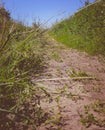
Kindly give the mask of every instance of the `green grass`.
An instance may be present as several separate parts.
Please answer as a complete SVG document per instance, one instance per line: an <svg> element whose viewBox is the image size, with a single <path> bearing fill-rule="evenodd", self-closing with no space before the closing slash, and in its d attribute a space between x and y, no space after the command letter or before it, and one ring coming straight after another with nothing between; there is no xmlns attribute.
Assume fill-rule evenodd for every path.
<svg viewBox="0 0 105 130"><path fill-rule="evenodd" d="M53 37L58 41L65 44L66 46L77 49L81 51L85 51L90 54L105 54L105 22L104 24L105 16L105 1L101 1L87 7L80 11L76 13L72 16L71 17L60 22L55 24L51 29L49 33L52 37Z"/></svg>
<svg viewBox="0 0 105 130"><path fill-rule="evenodd" d="M73 67L72 70L72 74L71 72L70 77L88 77L91 76L84 71L79 71L77 72Z"/></svg>
<svg viewBox="0 0 105 130"><path fill-rule="evenodd" d="M0 34L0 117L1 115L0 122L0 129L10 129L14 126L16 122L19 124L24 123L25 126L32 125L37 126L35 125L39 123L39 114L41 111L41 107L40 109L36 106L40 105L37 100L41 100L37 98L40 87L38 88L32 83L31 79L37 72L39 69L41 72L43 65L43 60L44 60L43 56L45 52L44 51L44 46L46 43L45 37L43 31L39 26L35 27L28 27L23 25L22 23L11 20L9 12L8 12L3 8L5 7L0 8L0 29L1 27ZM33 97L35 105L33 109L32 104L30 108L29 107L30 104ZM36 118L32 119L31 115L31 111L35 112L34 113ZM3 19L5 17L6 17L6 21L5 23ZM24 32L28 32L29 33L24 33ZM1 12L3 11L4 13ZM14 118L11 117L13 116Z"/></svg>
<svg viewBox="0 0 105 130"><path fill-rule="evenodd" d="M60 57L58 52L54 52L54 50L51 54L51 58L58 62L61 62L61 57Z"/></svg>

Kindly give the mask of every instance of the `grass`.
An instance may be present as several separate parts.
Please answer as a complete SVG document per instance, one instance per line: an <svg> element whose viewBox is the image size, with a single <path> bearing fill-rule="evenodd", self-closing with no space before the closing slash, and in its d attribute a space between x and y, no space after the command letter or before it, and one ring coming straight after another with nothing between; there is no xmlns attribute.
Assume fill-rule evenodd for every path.
<svg viewBox="0 0 105 130"><path fill-rule="evenodd" d="M61 62L61 58L58 52L54 52L54 50L51 54L51 58L58 62Z"/></svg>
<svg viewBox="0 0 105 130"><path fill-rule="evenodd" d="M97 100L96 100L92 106L93 110L96 112L100 113L101 115L101 113L105 114L105 103L101 102L103 101Z"/></svg>
<svg viewBox="0 0 105 130"><path fill-rule="evenodd" d="M100 54L104 55L105 53L105 39L104 35L105 29L104 24L105 14L105 10L104 5L105 7L105 2L103 1L99 1L101 2L97 2L97 3L87 7L80 11L79 11L69 18L64 20L60 22L55 24L51 29L49 32L49 34L57 40L57 41L62 43L69 47L77 49L81 51L85 51L90 54Z"/></svg>
<svg viewBox="0 0 105 130"><path fill-rule="evenodd" d="M22 23L13 21L10 17L10 12L6 11L4 7L0 7L0 29L1 27L0 34L0 117L1 115L0 122L0 129L11 129L11 128L15 129L16 122L18 124L17 129L20 125L21 128L21 123L23 123L25 128L30 125L36 129L37 126L43 121L41 120L43 115L42 110L39 106L40 98L38 100L39 91L41 91L41 87L37 88L31 81L32 76L36 74L38 70L43 70L43 66L44 60L43 56L45 52L44 51L44 46L46 43L45 37L44 30L39 27L40 26L34 27L28 27L23 25ZM31 105L33 98L35 106ZM34 113L34 116L31 116L32 113ZM6 19L6 21L3 20Z"/></svg>
<svg viewBox="0 0 105 130"><path fill-rule="evenodd" d="M96 125L100 127L104 127L105 125L104 114L105 116L105 103L99 100L96 100L95 102L89 105L85 105L84 108L84 114L80 114L80 120L82 124L88 128L89 127L94 124L95 125Z"/></svg>
<svg viewBox="0 0 105 130"><path fill-rule="evenodd" d="M70 77L88 77L91 76L84 71L76 71L73 67L71 71Z"/></svg>
<svg viewBox="0 0 105 130"><path fill-rule="evenodd" d="M47 118L45 117L47 113L44 113L41 107L40 103L43 98L47 99L51 103L53 99L52 99L51 95L47 92L45 88L38 86L34 85L31 80L32 76L37 75L37 71L43 71L44 58L43 56L45 52L44 49L46 43L46 39L44 34L44 30L38 25L36 24L32 27L28 27L23 25L22 23L11 20L10 15L8 11L6 11L4 7L0 7L0 28L2 28L0 31L0 104L0 129L15 129L15 128L19 129L23 127L22 129L29 129L26 127L30 126L33 129L37 129L41 124L45 122L47 124L52 123L59 127L57 129L62 130L62 119L60 101L60 96L65 96L75 101L80 100L80 95L72 93L68 91L67 86L64 86L58 90L57 89L58 94L55 100L57 104L59 111L55 117ZM51 32L53 36L65 43L68 46L75 48L79 48L80 50L85 49L85 45L80 43L86 43L86 50L88 42L90 47L91 40L90 37L85 37L84 32L86 28L79 28L80 32L78 32L77 18L82 18L77 13L75 17L68 20L64 21L59 25L58 23L54 28L55 30ZM81 117L81 121L85 124L97 122L93 115L89 113L88 107L85 106L85 111L87 111L87 117ZM104 105L99 102L93 104L94 111L100 112L104 113ZM89 75L85 72L77 72L74 70L72 70L72 75L70 76L77 77L82 77ZM54 60L62 62L61 58L58 53L52 51L52 57ZM93 49L96 49L96 41L93 41L100 37L98 35L94 37L96 38L92 38L92 45ZM70 29L71 24L72 26L72 33ZM70 24L66 24L67 21ZM57 71L61 73L59 69ZM99 30L95 31L98 32ZM102 43L103 46L103 40ZM57 31L56 28L57 26ZM102 52L103 54L103 49Z"/></svg>

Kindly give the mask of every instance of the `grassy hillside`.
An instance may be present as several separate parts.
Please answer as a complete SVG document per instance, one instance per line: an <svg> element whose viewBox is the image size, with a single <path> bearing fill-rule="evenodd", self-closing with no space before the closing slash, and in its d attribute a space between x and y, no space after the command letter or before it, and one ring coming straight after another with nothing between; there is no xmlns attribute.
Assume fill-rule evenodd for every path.
<svg viewBox="0 0 105 130"><path fill-rule="evenodd" d="M72 16L71 17L60 22L55 24L52 28L50 32L50 36L51 35L57 40L63 43L69 47L70 47L84 51L85 51L91 54L105 54L105 1L103 0L101 0L101 1L88 6L86 8L82 9L81 9Z"/></svg>

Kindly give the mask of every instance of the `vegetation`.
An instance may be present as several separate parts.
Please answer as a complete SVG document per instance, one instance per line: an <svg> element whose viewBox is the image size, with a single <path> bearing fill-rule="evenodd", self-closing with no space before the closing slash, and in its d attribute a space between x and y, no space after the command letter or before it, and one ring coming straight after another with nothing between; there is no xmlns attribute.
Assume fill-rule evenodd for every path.
<svg viewBox="0 0 105 130"><path fill-rule="evenodd" d="M73 68L72 67L72 72L70 76L71 77L88 77L91 76L84 71L83 71L75 72L77 71Z"/></svg>
<svg viewBox="0 0 105 130"><path fill-rule="evenodd" d="M79 93L73 90L73 93L72 90L76 84L71 83L75 81L70 81L70 88L66 83L62 87L50 89L49 85L48 88L43 85L43 83L39 83L41 80L35 81L43 70L44 66L44 56L47 49L47 53L49 52L48 48L44 48L47 42L46 38L45 29L41 28L40 23L33 23L33 27L28 27L19 21L15 21L11 19L10 14L4 7L5 6L0 6L0 130L26 130L30 129L33 130L37 130L42 123L49 126L45 129L54 129L61 130L64 125L63 117L62 115L63 109L60 104L62 99L66 98L70 99L76 103L79 100L83 100ZM55 37L58 41L62 42L68 46L81 50L86 51L92 54L105 54L104 37L104 30L105 32L104 23L104 11L105 1L101 1L89 6L89 2L87 7L78 12L73 16L57 24L51 29L50 34ZM89 106L84 106L85 111L84 115L79 113L80 115L80 120L84 125L88 127L93 124L100 125L101 127L105 126L105 120L100 120L94 116L94 113L91 113L90 109L94 112L101 114L105 114L105 103L98 100ZM77 80L91 78L95 78L86 72L82 71L78 71L73 67L67 74L71 79ZM57 61L59 65L59 63L63 62L62 58L59 52L56 52L53 48L58 46L53 46L52 51L50 45L50 55L51 59ZM48 112L42 110L41 106L44 101L51 107ZM56 68L58 75L55 74L55 76L62 76L62 72L60 68ZM92 88L93 91L100 92L100 89L93 87ZM57 107L58 111L54 116L54 107ZM57 104L52 107L48 104L52 102ZM59 49L65 49L65 47L59 45ZM55 85L60 83L58 80L57 83L55 81ZM42 79L43 82L45 80L51 80L49 79ZM82 86L77 85L77 89ZM50 73L46 75L50 77ZM64 69L66 72L66 66ZM34 76L34 82L32 79Z"/></svg>
<svg viewBox="0 0 105 130"><path fill-rule="evenodd" d="M36 87L32 84L31 79L34 74L34 77L36 72L37 74L37 70L42 70L43 64L43 62L44 46L46 42L44 38L44 30L40 28L40 25L31 27L24 26L21 22L18 22L11 20L9 12L5 10L5 9L2 5L0 8L0 129L14 129L17 123L17 129L19 129L19 122L24 124L22 125L25 127L21 129L26 129L27 124L29 125L33 125L33 126L35 130L37 125L39 125L40 119L41 118L45 115L43 113L41 117L42 110L38 105L39 104L38 93L38 92L42 90ZM34 99L34 105L29 108L30 104L30 101L32 104L32 99ZM30 116L33 112L34 115L30 117ZM34 91L34 95L32 94Z"/></svg>
<svg viewBox="0 0 105 130"><path fill-rule="evenodd" d="M58 41L63 43L69 47L84 51L85 51L91 54L105 54L105 1L103 0L99 1L96 2L96 3L88 5L82 9L81 9L72 16L71 17L60 22L55 24L52 28L49 33Z"/></svg>
<svg viewBox="0 0 105 130"><path fill-rule="evenodd" d="M84 109L84 114L85 115L81 114L80 113L81 123L87 127L87 128L91 126L93 124L94 124L101 127L105 126L105 119L104 121L102 117L105 115L105 103L99 100L96 100L95 102L89 105L85 105L84 107L85 111ZM99 116L100 114L100 118Z"/></svg>

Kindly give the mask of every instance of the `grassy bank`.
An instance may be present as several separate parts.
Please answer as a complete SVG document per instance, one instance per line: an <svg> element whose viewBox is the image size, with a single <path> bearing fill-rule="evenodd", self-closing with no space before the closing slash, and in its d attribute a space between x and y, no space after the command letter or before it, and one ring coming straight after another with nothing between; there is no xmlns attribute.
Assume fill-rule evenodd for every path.
<svg viewBox="0 0 105 130"><path fill-rule="evenodd" d="M34 77L37 73L37 71L41 71L42 69L43 64L44 46L46 42L43 29L41 29L39 25L38 26L28 27L24 25L20 22L13 21L10 16L10 12L6 11L4 7L0 7L0 129L20 129L18 126L22 127L21 129L29 129L25 127L27 127L31 124L35 130L36 126L39 122L40 114L42 109L37 107L37 100L41 99L37 99L39 90L39 87L38 89L32 84L31 79L33 75ZM33 107L29 107L31 102L31 100L33 97L33 91L34 93L34 100L35 106ZM34 117L30 114L34 113Z"/></svg>
<svg viewBox="0 0 105 130"><path fill-rule="evenodd" d="M50 35L51 35L58 41L63 43L69 47L74 48L79 50L88 52L90 54L104 54L105 56L105 1L102 0L102 1L95 3L86 7L87 8L81 9L72 16L71 17L60 22L55 24L50 31Z"/></svg>

